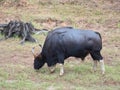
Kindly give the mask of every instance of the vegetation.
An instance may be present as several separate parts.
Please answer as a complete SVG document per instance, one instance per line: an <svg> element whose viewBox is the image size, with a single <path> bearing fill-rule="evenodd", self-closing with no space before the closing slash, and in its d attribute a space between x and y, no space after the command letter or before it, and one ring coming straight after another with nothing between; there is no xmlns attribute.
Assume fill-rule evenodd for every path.
<svg viewBox="0 0 120 90"><path fill-rule="evenodd" d="M119 0L101 0L97 1L91 0L88 3L88 0L32 0L5 0L6 2L0 4L0 23L6 23L12 20L20 20L26 22L30 22L37 28L41 29L45 28L51 30L54 28L62 26L72 26L76 28L87 29L91 29L100 32L102 36L103 41L103 45L102 54L105 60L106 73L103 77L100 72L99 65L97 72L92 72L91 67L92 69L92 61L89 55L83 63L80 59L76 59L72 57L65 61L65 72L64 76L60 77L59 74L59 65L57 65L55 73L51 74L49 72L46 64L42 69L37 72L33 70L33 57L31 53L31 48L36 45L36 52L39 52L39 48L38 43L30 43L28 42L23 45L19 45L19 38L11 38L4 41L0 41L0 90L89 90L120 90L120 52L120 16L120 7L116 5L120 4ZM33 35L33 37L37 39L39 43L43 44L46 36L42 35ZM16 3L12 4L14 1L19 1ZM0 34L0 39L2 36Z"/></svg>

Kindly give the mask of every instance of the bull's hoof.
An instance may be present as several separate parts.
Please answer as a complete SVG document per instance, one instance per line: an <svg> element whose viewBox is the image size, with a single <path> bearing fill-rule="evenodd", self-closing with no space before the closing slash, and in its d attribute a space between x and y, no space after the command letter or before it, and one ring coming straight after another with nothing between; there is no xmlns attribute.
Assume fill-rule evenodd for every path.
<svg viewBox="0 0 120 90"><path fill-rule="evenodd" d="M56 71L54 70L52 71L50 71L50 73L54 73Z"/></svg>
<svg viewBox="0 0 120 90"><path fill-rule="evenodd" d="M106 75L105 74L105 72L102 72L102 76Z"/></svg>
<svg viewBox="0 0 120 90"><path fill-rule="evenodd" d="M62 76L65 74L63 73L58 74L61 76Z"/></svg>
<svg viewBox="0 0 120 90"><path fill-rule="evenodd" d="M49 69L50 73L54 73L55 71L55 66L53 66L49 67Z"/></svg>

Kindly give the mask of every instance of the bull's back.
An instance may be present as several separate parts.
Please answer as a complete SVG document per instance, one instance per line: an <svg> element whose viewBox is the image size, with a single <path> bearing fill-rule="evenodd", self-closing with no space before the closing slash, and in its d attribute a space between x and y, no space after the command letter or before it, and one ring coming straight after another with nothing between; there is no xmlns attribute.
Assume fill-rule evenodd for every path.
<svg viewBox="0 0 120 90"><path fill-rule="evenodd" d="M73 56L77 55L76 56L83 53L84 51L87 52L87 49L92 48L94 44L94 43L98 42L97 44L102 44L100 43L99 43L100 38L98 34L97 35L94 31L86 30L80 30L69 28L63 28L59 29L57 31L57 29L49 33L45 41L44 48L43 46L44 51L50 54L56 54L58 52L66 53L72 56ZM99 48L102 45L98 45Z"/></svg>

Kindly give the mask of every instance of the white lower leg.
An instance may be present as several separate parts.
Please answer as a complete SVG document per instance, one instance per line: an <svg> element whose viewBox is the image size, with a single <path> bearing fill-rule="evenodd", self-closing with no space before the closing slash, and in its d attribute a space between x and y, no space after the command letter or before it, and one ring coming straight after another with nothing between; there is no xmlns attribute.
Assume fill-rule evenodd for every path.
<svg viewBox="0 0 120 90"><path fill-rule="evenodd" d="M62 64L60 64L60 75L61 77L64 73L64 65Z"/></svg>
<svg viewBox="0 0 120 90"><path fill-rule="evenodd" d="M96 72L97 64L97 60L94 60L93 68L94 72Z"/></svg>
<svg viewBox="0 0 120 90"><path fill-rule="evenodd" d="M100 60L100 63L102 74L105 74L105 71L104 60Z"/></svg>
<svg viewBox="0 0 120 90"><path fill-rule="evenodd" d="M55 66L53 66L49 67L50 74L51 72L52 74L55 70Z"/></svg>

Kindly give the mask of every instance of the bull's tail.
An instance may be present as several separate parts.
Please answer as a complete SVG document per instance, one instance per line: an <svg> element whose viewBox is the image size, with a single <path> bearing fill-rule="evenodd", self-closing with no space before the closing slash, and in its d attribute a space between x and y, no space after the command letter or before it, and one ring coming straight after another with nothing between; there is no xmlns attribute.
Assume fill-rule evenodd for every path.
<svg viewBox="0 0 120 90"><path fill-rule="evenodd" d="M96 32L95 31L96 35L97 33L102 40L101 34L98 32Z"/></svg>

